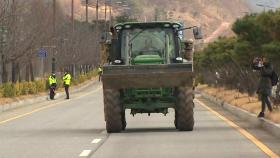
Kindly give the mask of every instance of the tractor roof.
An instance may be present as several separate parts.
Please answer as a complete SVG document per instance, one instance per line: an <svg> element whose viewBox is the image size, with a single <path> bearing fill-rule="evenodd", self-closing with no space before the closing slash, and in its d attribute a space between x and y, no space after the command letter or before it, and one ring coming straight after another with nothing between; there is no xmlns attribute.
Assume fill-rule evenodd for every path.
<svg viewBox="0 0 280 158"><path fill-rule="evenodd" d="M179 23L173 22L167 22L169 21L165 22L164 21L162 22L130 22L122 23L115 25L115 29L120 30L126 29L143 28L141 29L146 28L169 28L178 29L182 27L183 26Z"/></svg>

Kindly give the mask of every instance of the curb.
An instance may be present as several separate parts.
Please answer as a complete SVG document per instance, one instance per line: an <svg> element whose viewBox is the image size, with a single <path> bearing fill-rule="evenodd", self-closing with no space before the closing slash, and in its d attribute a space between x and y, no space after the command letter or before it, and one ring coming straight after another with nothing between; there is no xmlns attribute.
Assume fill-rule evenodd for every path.
<svg viewBox="0 0 280 158"><path fill-rule="evenodd" d="M217 105L221 106L222 107L228 111L242 119L243 119L252 124L254 126L263 129L268 132L275 136L275 137L280 138L280 124L273 123L272 121L263 118L259 119L256 115L244 110L237 107L224 102L224 101L221 100L209 95L205 93L201 92L201 96L206 99L212 102Z"/></svg>
<svg viewBox="0 0 280 158"><path fill-rule="evenodd" d="M14 102L6 104L4 104L0 105L0 115L3 112L17 108L21 107L28 104L32 104L39 103L49 100L49 96L47 95L43 95L45 96L36 96L33 98L22 100L21 100ZM70 93L74 94L79 92L83 90L89 86L93 85L97 83L98 83L98 81L94 79L95 80L90 81L87 83L80 86L79 86L73 90L70 89ZM64 97L64 92L59 92L57 93L56 94L56 99Z"/></svg>

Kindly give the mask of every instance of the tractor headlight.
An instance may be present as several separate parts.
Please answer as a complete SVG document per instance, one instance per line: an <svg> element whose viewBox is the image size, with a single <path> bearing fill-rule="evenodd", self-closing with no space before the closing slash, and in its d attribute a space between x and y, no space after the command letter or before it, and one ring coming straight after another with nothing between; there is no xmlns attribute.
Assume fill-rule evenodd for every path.
<svg viewBox="0 0 280 158"><path fill-rule="evenodd" d="M168 24L164 24L164 27L168 28L168 27L172 26L171 25L167 23Z"/></svg>
<svg viewBox="0 0 280 158"><path fill-rule="evenodd" d="M121 64L123 62L120 60L114 60L114 63L117 64Z"/></svg>
<svg viewBox="0 0 280 158"><path fill-rule="evenodd" d="M179 26L181 25L175 24L174 23L173 28L178 29L182 26Z"/></svg>
<svg viewBox="0 0 280 158"><path fill-rule="evenodd" d="M121 30L122 28L122 26L116 26L115 30L116 29L117 30Z"/></svg>
<svg viewBox="0 0 280 158"><path fill-rule="evenodd" d="M177 56L176 61L183 61L183 58L182 57L178 57Z"/></svg>
<svg viewBox="0 0 280 158"><path fill-rule="evenodd" d="M183 63L183 58L182 57L179 57L175 58L175 63Z"/></svg>
<svg viewBox="0 0 280 158"><path fill-rule="evenodd" d="M131 27L131 25L126 25L124 26L126 29L130 29Z"/></svg>

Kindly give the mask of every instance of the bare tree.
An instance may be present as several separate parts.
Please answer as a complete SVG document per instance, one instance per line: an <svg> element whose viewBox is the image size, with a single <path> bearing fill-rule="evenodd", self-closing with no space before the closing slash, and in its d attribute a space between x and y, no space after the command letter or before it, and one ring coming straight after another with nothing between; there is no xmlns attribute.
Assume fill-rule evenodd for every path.
<svg viewBox="0 0 280 158"><path fill-rule="evenodd" d="M1 65L3 82L13 81L14 82L20 81L23 79L27 81L33 80L38 77L43 77L36 73L42 69L39 64L38 51L41 49L45 49L48 53L43 65L45 66L43 73L49 73L51 69L52 58L56 58L58 69L60 71L67 67L75 67L80 68L86 65L85 67L93 67L93 65L97 65L99 53L95 51L95 42L98 38L94 31L94 24L83 22L84 21L75 20L75 31L73 32L71 17L66 14L59 5L52 5L52 1L24 0L20 0L16 1L12 0L5 0L0 2L0 27L4 26L8 29L7 38L7 43L3 52L3 60L0 60ZM53 6L57 6L56 10L55 19L53 19ZM53 35L53 20L55 23L55 35ZM99 31L102 31L102 26L100 26ZM26 74L24 78L20 75Z"/></svg>

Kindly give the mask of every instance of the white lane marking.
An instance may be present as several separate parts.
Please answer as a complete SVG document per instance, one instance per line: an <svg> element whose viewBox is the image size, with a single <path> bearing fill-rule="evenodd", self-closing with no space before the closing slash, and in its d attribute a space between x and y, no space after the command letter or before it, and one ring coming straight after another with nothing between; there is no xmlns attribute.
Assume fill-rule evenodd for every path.
<svg viewBox="0 0 280 158"><path fill-rule="evenodd" d="M80 157L85 157L89 156L89 155L91 152L91 150L83 150L79 156Z"/></svg>
<svg viewBox="0 0 280 158"><path fill-rule="evenodd" d="M95 139L90 143L95 144L99 143L102 139Z"/></svg>

